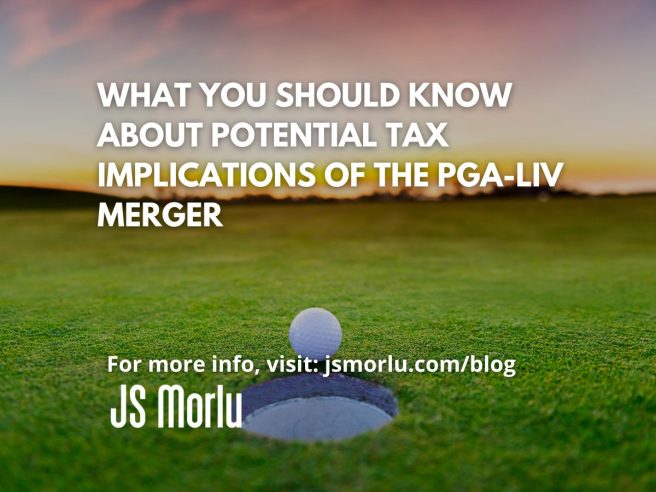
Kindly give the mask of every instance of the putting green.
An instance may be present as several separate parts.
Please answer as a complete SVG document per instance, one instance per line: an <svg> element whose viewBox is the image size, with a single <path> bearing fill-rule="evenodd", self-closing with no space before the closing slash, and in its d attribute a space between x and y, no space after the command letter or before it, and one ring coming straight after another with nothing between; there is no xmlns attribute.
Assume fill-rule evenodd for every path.
<svg viewBox="0 0 656 492"><path fill-rule="evenodd" d="M96 229L96 210L0 212L0 443L0 489L132 489L141 486L156 490L258 488L422 490L503 489L611 489L652 490L656 488L656 197L588 199L564 198L542 203L531 200L486 200L462 202L223 206L223 229ZM518 360L514 379L492 374L402 374L362 375L394 390L399 402L399 417L378 431L339 443L304 445L263 440L234 429L158 429L152 416L144 429L112 429L108 410L117 403L120 384L142 383L149 391L147 411L155 408L154 390L163 383L181 383L190 391L213 391L219 383L231 392L268 379L269 374L107 374L107 357L194 359L242 355L263 365L266 358L293 354L286 335L293 315L309 306L324 306L339 318L345 335L338 356L348 358L406 357L410 359L485 355Z"/></svg>

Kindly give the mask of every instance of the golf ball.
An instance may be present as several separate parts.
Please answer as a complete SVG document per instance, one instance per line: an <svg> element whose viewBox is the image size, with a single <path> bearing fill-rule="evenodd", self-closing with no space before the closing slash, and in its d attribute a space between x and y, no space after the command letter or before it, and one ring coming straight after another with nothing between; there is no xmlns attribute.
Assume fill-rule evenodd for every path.
<svg viewBox="0 0 656 492"><path fill-rule="evenodd" d="M292 346L296 353L300 355L311 359L322 360L328 356L332 356L338 349L341 343L342 337L342 331L338 320L333 314L322 308L314 307L302 311L293 319L289 331L289 338Z"/></svg>

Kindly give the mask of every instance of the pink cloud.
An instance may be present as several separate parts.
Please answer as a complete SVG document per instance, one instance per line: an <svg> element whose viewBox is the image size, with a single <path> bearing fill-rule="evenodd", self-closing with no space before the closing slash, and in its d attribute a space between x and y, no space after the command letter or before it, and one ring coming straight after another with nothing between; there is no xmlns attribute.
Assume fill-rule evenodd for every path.
<svg viewBox="0 0 656 492"><path fill-rule="evenodd" d="M239 12L238 20L245 25L255 26L276 25L284 24L294 20L308 11L315 10L322 5L315 0L289 0L283 9L280 2L275 0L260 0L257 4L258 8L244 9Z"/></svg>
<svg viewBox="0 0 656 492"><path fill-rule="evenodd" d="M62 60L68 69L88 70L94 67L140 68L156 57L180 53L185 57L170 57L173 68L179 59L197 58L201 62L226 60L244 71L260 72L265 69L272 77L299 72L307 76L333 74L368 74L373 77L388 75L393 65L395 74L427 75L430 70L448 71L456 76L472 76L471 66L479 73L498 73L522 60L528 64L535 57L553 56L562 57L597 32L605 34L633 10L627 4L602 2L603 10L594 1L543 3L514 1L504 2L434 2L418 1L400 2L364 0L250 0L246 2L223 0L180 0L173 2L157 2L150 0L7 0L9 25L16 31L17 40L9 56L10 66L23 68L72 47L85 46L81 57Z"/></svg>
<svg viewBox="0 0 656 492"><path fill-rule="evenodd" d="M229 19L244 25L273 25L282 24L309 10L314 6L320 6L320 2L313 0L252 0L248 2L235 2L231 3L224 0L188 0L170 5L164 12L159 23L160 27L165 30L173 30L186 20L220 13L224 13Z"/></svg>
<svg viewBox="0 0 656 492"><path fill-rule="evenodd" d="M116 0L97 2L89 2L64 0L45 2L28 0L13 3L9 8L13 13L13 22L18 34L17 48L10 56L10 64L16 68L25 67L62 48L72 46L93 38L100 32L104 32L111 28L112 21L120 15L134 10L142 6L148 0ZM59 28L55 27L58 16L62 14L76 14L72 23L64 27Z"/></svg>
<svg viewBox="0 0 656 492"><path fill-rule="evenodd" d="M162 29L167 30L177 28L179 24L189 17L194 17L217 13L225 9L227 5L225 1L213 0L191 0L170 5L164 12L159 23Z"/></svg>

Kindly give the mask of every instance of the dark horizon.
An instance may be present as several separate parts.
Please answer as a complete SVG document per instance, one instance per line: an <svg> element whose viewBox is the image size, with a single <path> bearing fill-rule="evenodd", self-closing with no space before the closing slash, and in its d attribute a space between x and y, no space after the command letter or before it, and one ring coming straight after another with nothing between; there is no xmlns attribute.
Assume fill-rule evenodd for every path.
<svg viewBox="0 0 656 492"><path fill-rule="evenodd" d="M311 196L301 198L293 197L277 197L267 194L248 194L238 197L225 198L204 196L189 196L151 197L147 196L135 197L123 197L113 194L49 187L10 185L0 185L0 209L84 208L96 207L101 201L117 202L122 201L132 202L148 200L163 203L175 200L180 202L199 201L213 201L236 204L319 203L388 202L434 202L458 200L480 200L506 198L530 198L545 200L554 197L576 197L581 198L647 196L656 194L656 192L591 194L560 188L551 188L544 186L537 188L519 188L515 186L495 189L487 192L481 191L474 193L448 193L432 198L414 195L407 189L399 190L396 194L386 191L346 198Z"/></svg>

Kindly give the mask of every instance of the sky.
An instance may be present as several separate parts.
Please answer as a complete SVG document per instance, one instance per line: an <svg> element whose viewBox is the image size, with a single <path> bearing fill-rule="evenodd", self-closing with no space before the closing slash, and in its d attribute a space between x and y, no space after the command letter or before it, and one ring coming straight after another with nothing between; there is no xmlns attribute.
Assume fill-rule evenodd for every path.
<svg viewBox="0 0 656 492"><path fill-rule="evenodd" d="M328 150L262 151L204 150L202 155L189 151L111 151L95 149L102 123L109 120L263 120L448 121L450 148L404 152L394 149L350 151L353 159L410 159L495 161L502 165L521 160L561 160L567 163L560 185L588 192L656 191L656 62L656 2L651 0L542 2L465 0L460 2L363 0L359 1L273 0L236 1L206 0L113 0L92 2L80 0L2 0L0 14L0 183L94 189L98 160L150 160L311 159L322 161L345 158L343 153ZM101 108L96 88L97 81L265 81L270 84L285 81L392 81L401 85L414 81L512 81L511 103L506 109L436 109L344 110L302 111L201 109L199 105L174 111L108 110Z"/></svg>

